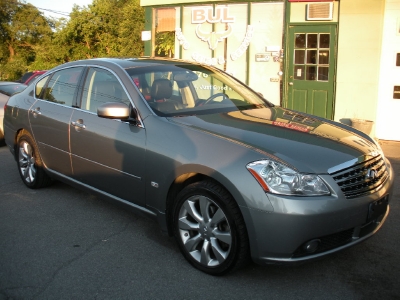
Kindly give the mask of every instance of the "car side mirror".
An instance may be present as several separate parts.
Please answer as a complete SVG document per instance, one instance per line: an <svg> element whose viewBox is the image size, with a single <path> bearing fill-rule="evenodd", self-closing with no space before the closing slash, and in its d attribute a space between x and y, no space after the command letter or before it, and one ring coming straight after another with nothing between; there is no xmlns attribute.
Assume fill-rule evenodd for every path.
<svg viewBox="0 0 400 300"><path fill-rule="evenodd" d="M123 103L109 102L102 105L97 108L97 114L99 117L113 119L117 119L124 120L129 119L130 115L130 110L129 106Z"/></svg>

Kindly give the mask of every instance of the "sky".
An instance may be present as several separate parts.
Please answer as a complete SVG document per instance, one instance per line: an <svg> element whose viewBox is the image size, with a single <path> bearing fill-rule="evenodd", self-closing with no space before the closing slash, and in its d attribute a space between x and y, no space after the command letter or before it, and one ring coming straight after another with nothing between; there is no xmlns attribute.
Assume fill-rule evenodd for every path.
<svg viewBox="0 0 400 300"><path fill-rule="evenodd" d="M92 0L26 0L26 3L30 3L36 7L47 16L50 16L58 18L63 17L68 17L68 15L72 10L73 5L76 4L79 6L86 6L92 3ZM45 9L59 12L63 12L65 14L61 14L49 13L51 12L45 10L41 10L41 9Z"/></svg>

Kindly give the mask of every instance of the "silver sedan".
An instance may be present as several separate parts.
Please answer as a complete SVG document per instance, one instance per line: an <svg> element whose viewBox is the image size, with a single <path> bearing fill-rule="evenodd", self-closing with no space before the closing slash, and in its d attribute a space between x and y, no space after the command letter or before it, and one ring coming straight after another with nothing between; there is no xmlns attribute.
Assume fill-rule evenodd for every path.
<svg viewBox="0 0 400 300"><path fill-rule="evenodd" d="M5 111L5 140L16 161L23 182L30 188L40 188L59 180L119 202L136 211L153 217L164 231L175 237L184 256L193 266L208 274L221 275L241 267L251 259L260 264L296 262L317 258L352 246L375 234L388 217L394 177L392 167L375 141L367 135L343 124L274 106L249 87L219 69L183 61L144 59L99 59L71 62L50 70L22 92L11 97Z"/></svg>

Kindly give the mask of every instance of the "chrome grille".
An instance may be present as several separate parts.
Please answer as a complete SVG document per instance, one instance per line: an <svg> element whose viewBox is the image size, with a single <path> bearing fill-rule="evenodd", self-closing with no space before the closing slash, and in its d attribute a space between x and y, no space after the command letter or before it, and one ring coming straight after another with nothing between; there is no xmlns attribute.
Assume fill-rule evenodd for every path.
<svg viewBox="0 0 400 300"><path fill-rule="evenodd" d="M382 186L389 176L385 162L381 155L376 156L376 157L369 159L350 167L331 173L332 176L347 198L352 198L372 193L377 190Z"/></svg>

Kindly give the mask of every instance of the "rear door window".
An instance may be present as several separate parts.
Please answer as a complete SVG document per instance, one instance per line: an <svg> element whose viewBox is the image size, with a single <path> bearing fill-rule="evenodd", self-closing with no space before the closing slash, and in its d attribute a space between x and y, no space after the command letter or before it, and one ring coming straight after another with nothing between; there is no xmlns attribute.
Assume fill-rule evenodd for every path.
<svg viewBox="0 0 400 300"><path fill-rule="evenodd" d="M74 98L77 92L78 82L83 69L83 67L78 67L74 68L70 68L58 71L53 74L48 82L44 92L42 94L41 91L44 85L43 82L45 82L47 77L39 81L36 86L36 96L40 96L41 99L60 104L68 106L72 106L74 102Z"/></svg>

